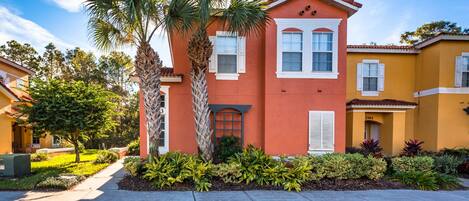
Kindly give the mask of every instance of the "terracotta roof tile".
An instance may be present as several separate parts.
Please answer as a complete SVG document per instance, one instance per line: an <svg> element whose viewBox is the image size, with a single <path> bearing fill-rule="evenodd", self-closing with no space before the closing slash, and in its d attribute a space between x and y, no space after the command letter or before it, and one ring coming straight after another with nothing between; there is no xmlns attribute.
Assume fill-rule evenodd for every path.
<svg viewBox="0 0 469 201"><path fill-rule="evenodd" d="M383 106L416 106L417 104L417 103L399 100L392 99L374 100L355 99L353 99L347 103L347 106L356 105L364 105Z"/></svg>
<svg viewBox="0 0 469 201"><path fill-rule="evenodd" d="M163 67L161 72L161 76L166 77L181 77L184 75L182 74L175 74L173 68L165 67Z"/></svg>
<svg viewBox="0 0 469 201"><path fill-rule="evenodd" d="M402 46L398 45L347 45L347 48L356 48L373 49L390 49L407 50L411 50L416 49L413 46L403 45Z"/></svg>

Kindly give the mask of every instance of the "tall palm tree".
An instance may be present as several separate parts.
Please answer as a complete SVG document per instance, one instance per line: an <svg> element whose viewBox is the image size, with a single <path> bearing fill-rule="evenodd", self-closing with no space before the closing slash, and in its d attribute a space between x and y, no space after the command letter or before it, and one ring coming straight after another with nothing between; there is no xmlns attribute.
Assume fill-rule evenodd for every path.
<svg viewBox="0 0 469 201"><path fill-rule="evenodd" d="M260 33L269 19L268 15L264 8L264 0L171 0L169 7L168 14L170 20L166 21L166 26L176 28L181 28L185 30L189 30L192 34L188 46L188 56L192 66L191 71L191 76L192 98L195 123L196 138L202 158L207 161L212 159L213 149L212 133L213 131L210 127L210 111L208 101L208 94L206 77L206 73L213 47L208 36L207 29L214 21L219 20L223 21L223 26L221 28L231 32L236 32L240 35L245 35L253 32Z"/></svg>
<svg viewBox="0 0 469 201"><path fill-rule="evenodd" d="M90 37L98 48L108 50L127 45L137 46L137 53L135 57L135 63L136 73L140 81L140 88L143 93L145 117L147 121L147 134L149 138L150 145L149 149L150 155L158 156L159 138L162 132L161 124L162 118L160 111L160 87L161 83L160 79L161 73L162 63L158 55L150 45L152 37L158 28L165 22L164 17L164 12L166 1L162 0L86 0L85 4L89 17L88 28Z"/></svg>

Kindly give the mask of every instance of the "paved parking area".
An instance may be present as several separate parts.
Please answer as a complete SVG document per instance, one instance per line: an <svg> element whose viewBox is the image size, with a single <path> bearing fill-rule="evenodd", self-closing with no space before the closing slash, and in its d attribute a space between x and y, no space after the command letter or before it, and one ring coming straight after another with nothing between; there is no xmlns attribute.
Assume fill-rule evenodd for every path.
<svg viewBox="0 0 469 201"><path fill-rule="evenodd" d="M346 191L309 191L301 192L269 191L257 191L201 192L194 192L190 191L180 192L141 192L118 190L117 182L124 176L121 160L86 180L71 190L56 192L36 192L32 191L24 192L19 191L15 192L4 192L0 191L0 201L22 200L39 201L75 201L79 200L84 201L88 200L109 201L144 201L148 200L157 201L339 201L343 200L352 201L398 201L402 200L417 201L469 201L469 191L435 191L395 190Z"/></svg>

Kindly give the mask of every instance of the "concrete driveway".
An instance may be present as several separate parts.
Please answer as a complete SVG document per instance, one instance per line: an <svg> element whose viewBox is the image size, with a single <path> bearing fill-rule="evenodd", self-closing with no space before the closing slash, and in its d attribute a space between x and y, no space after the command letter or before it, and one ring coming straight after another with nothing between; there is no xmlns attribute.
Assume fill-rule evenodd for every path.
<svg viewBox="0 0 469 201"><path fill-rule="evenodd" d="M146 200L161 201L248 201L319 201L338 201L342 200L353 201L396 201L401 200L424 201L442 200L445 201L469 201L469 191L438 191L434 192L428 191L402 190L381 190L359 191L307 191L298 193L294 192L276 191L241 191L219 192L206 192L202 193L189 191L183 192L141 192L118 190L117 182L124 176L121 160L86 180L71 190L56 192L36 192L32 191L24 192L0 192L0 201L21 200L41 201L45 200L52 201L100 200L105 201L142 201Z"/></svg>

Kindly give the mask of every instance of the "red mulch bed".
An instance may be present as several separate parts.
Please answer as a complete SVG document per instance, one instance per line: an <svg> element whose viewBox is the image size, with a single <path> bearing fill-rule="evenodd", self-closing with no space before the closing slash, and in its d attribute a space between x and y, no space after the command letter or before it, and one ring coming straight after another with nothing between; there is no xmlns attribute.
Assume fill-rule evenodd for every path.
<svg viewBox="0 0 469 201"><path fill-rule="evenodd" d="M302 190L359 190L382 189L409 189L410 187L397 182L382 180L375 181L366 179L346 180L326 180L328 179L317 182L309 182L302 185ZM176 183L173 187L160 189L153 186L151 182L138 177L127 175L118 183L119 189L137 191L191 191L195 190L192 183L188 182L180 183ZM220 178L214 178L212 181L211 191L230 191L253 190L283 190L282 186L258 185L253 183L247 184L242 183L240 184L225 184Z"/></svg>

